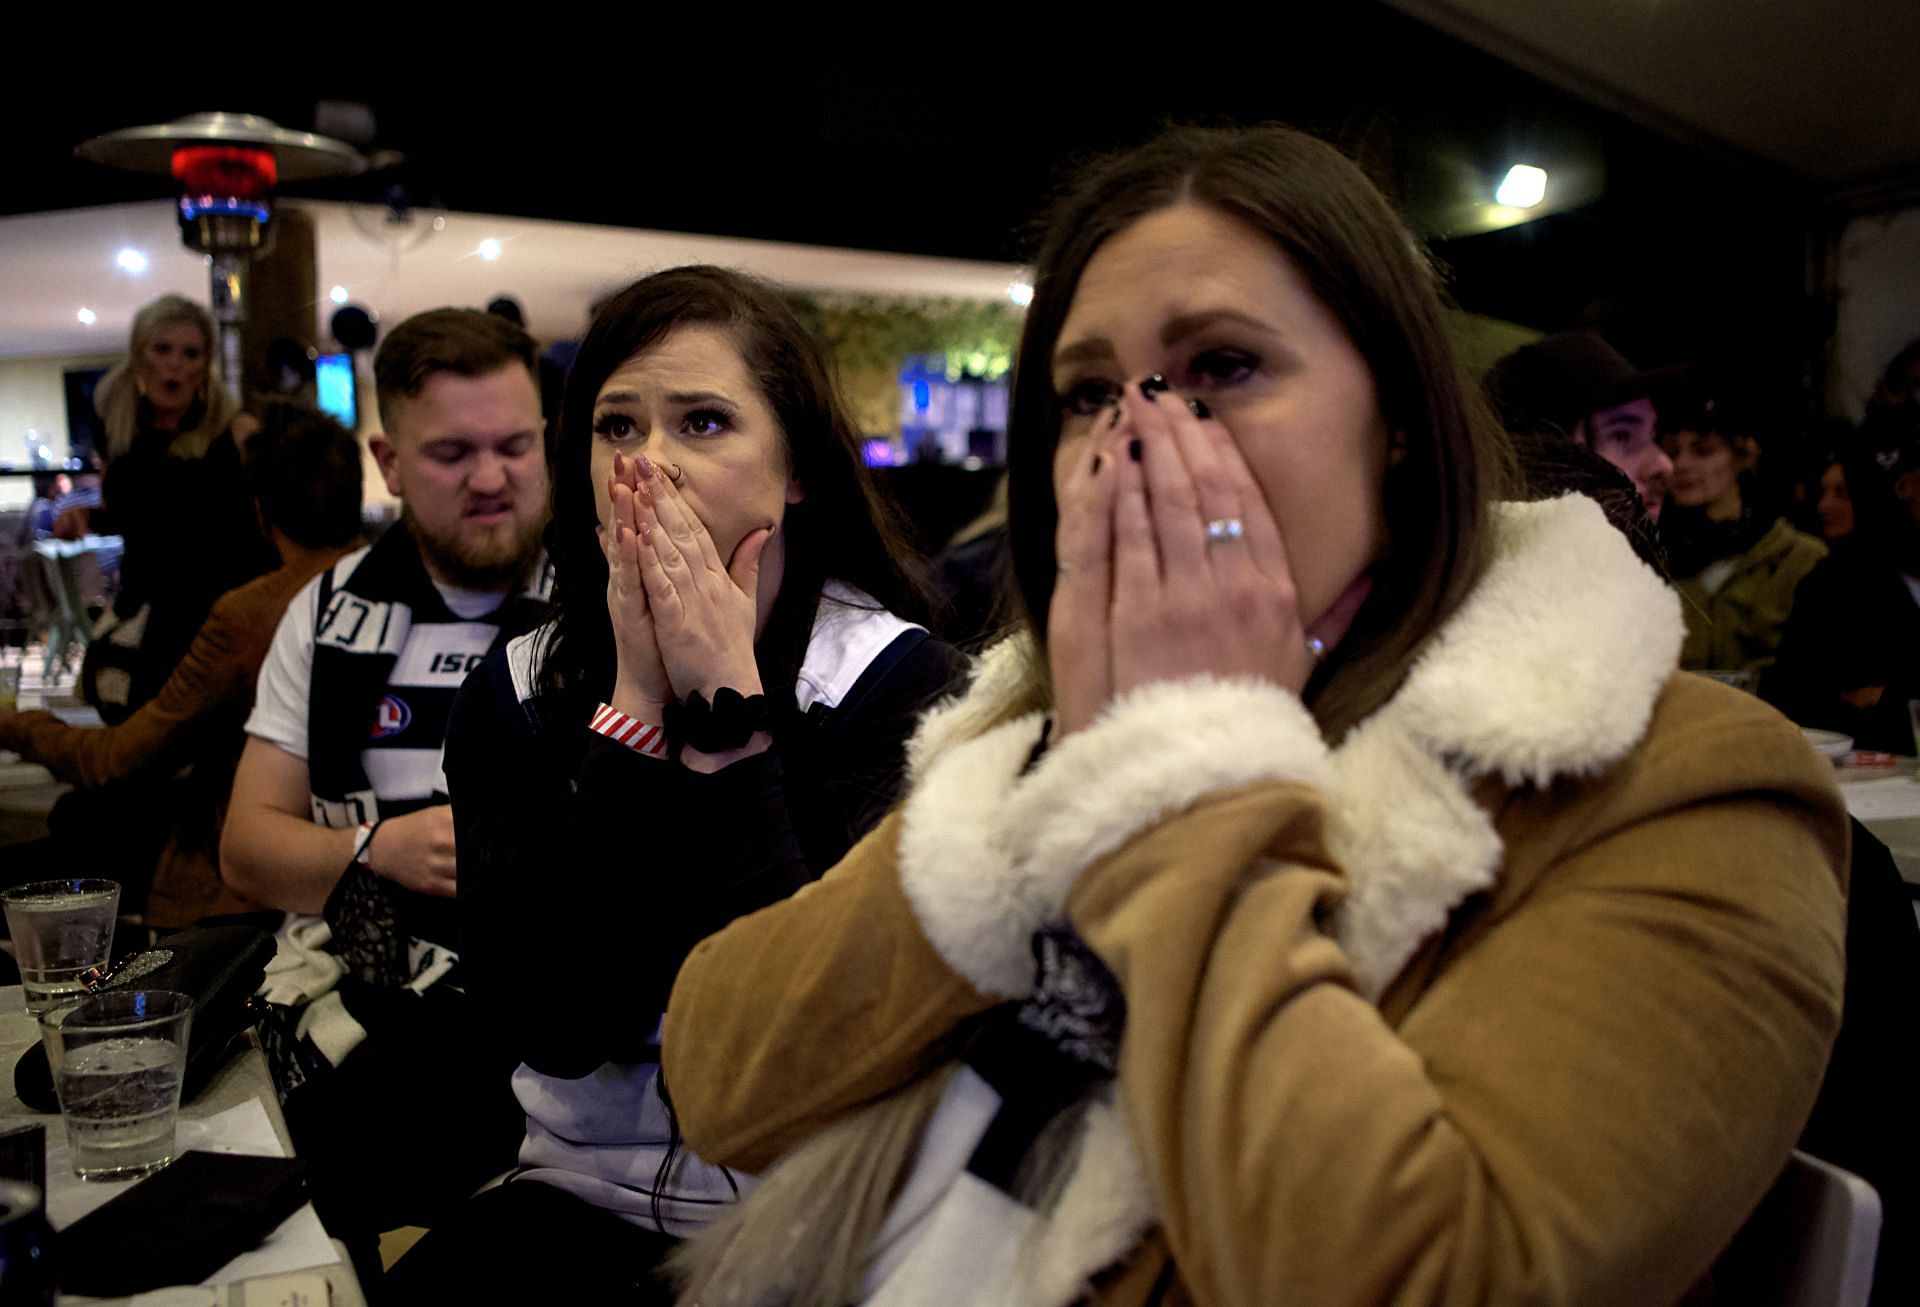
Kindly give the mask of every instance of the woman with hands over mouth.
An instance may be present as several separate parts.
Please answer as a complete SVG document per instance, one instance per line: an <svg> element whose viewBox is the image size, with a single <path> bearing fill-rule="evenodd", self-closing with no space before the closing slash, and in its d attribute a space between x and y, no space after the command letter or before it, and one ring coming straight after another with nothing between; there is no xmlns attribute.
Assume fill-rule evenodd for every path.
<svg viewBox="0 0 1920 1307"><path fill-rule="evenodd" d="M562 1287L644 1302L672 1297L653 1269L667 1250L752 1185L747 1174L704 1164L679 1138L676 1095L659 1075L657 1030L674 973L693 943L728 921L793 893L831 866L892 805L903 773L905 744L920 709L955 685L964 660L918 624L924 603L818 346L770 287L716 267L683 267L641 279L601 308L574 363L551 456L557 620L491 658L469 677L456 704L445 756L458 838L462 954L474 993L522 1063L512 1082L528 1118L519 1171L409 1253L390 1274L398 1301L424 1300L459 1287L545 1296Z"/></svg>
<svg viewBox="0 0 1920 1307"><path fill-rule="evenodd" d="M902 804L818 883L704 939L681 968L664 1025L663 1061L689 1142L704 1159L761 1173L756 1191L680 1252L685 1302L705 1304L1677 1302L1706 1271L1781 1169L1818 1088L1840 1008L1844 814L1824 763L1763 704L1674 670L1683 629L1675 598L1587 498L1508 502L1509 448L1450 355L1434 271L1383 199L1337 151L1298 132L1179 129L1083 169L1053 206L1038 255L1010 414L1010 534L1029 630L987 653L966 695L922 721Z"/></svg>

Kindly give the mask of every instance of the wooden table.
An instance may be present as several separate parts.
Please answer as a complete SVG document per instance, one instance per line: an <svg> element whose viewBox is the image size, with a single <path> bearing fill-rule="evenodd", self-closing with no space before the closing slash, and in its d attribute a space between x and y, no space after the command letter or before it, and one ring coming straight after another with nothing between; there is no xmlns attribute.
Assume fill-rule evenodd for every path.
<svg viewBox="0 0 1920 1307"><path fill-rule="evenodd" d="M256 1099L260 1101L282 1147L292 1156L291 1142L272 1084L265 1059L256 1044L251 1044L240 1054L230 1059L195 1100L181 1106L180 1117L183 1121L201 1120ZM45 1123L50 1137L65 1128L58 1115L37 1113L20 1102L14 1094L12 1068L19 1054L39 1039L36 1021L26 1014L19 986L0 987L0 1118L29 1118ZM343 1248L336 1239L337 1263L311 1269L323 1275L331 1288L331 1307L366 1307L366 1300ZM126 1303L126 1299L100 1300L62 1294L62 1304L106 1302Z"/></svg>

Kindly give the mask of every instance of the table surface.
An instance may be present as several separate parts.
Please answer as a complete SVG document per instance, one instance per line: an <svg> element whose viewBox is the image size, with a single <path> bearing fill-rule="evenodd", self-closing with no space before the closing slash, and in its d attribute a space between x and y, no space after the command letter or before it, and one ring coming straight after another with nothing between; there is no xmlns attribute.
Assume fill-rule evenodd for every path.
<svg viewBox="0 0 1920 1307"><path fill-rule="evenodd" d="M262 1103L279 1141L290 1157L294 1153L264 1057L256 1045L251 1045L238 1056L231 1058L192 1102L181 1105L182 1120L201 1120L258 1098ZM49 1133L63 1129L58 1115L37 1113L20 1102L14 1093L12 1067L18 1056L38 1039L37 1022L26 1014L19 986L0 987L0 1117L35 1117L46 1122ZM312 1269L326 1277L332 1292L331 1307L365 1307L365 1299L350 1263L342 1250L340 1262ZM61 1303L127 1303L127 1299L94 1299L62 1294Z"/></svg>
<svg viewBox="0 0 1920 1307"><path fill-rule="evenodd" d="M1849 810L1873 835L1887 845L1904 880L1911 886L1920 886L1920 779L1916 778L1917 759L1901 757L1892 768L1837 767L1836 774Z"/></svg>

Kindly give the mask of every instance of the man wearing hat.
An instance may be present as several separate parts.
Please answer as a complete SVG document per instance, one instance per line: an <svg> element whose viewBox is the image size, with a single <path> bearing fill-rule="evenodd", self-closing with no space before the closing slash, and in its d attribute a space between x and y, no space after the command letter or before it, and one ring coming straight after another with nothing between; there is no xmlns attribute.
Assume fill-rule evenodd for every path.
<svg viewBox="0 0 1920 1307"><path fill-rule="evenodd" d="M1595 332L1579 331L1546 336L1505 356L1486 374L1485 389L1507 431L1524 440L1568 439L1595 452L1631 480L1649 518L1658 518L1674 468L1657 441L1657 415L1653 397L1669 373L1640 371Z"/></svg>

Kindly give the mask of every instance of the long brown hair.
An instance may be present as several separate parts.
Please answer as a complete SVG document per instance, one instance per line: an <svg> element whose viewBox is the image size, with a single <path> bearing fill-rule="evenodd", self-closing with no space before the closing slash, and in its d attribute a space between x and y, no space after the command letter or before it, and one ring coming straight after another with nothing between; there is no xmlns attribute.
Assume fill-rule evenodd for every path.
<svg viewBox="0 0 1920 1307"><path fill-rule="evenodd" d="M1357 166L1323 141L1282 125L1245 128L1174 128L1138 147L1107 155L1077 172L1044 219L1029 310L1015 367L1009 438L1010 540L1017 586L1042 648L1056 571L1056 510L1051 469L1063 416L1050 379L1053 350L1088 261L1103 243L1149 213L1183 202L1205 205L1249 223L1291 260L1342 325L1372 372L1382 416L1404 452L1387 473L1383 489L1387 544L1372 572L1374 589L1348 637L1319 670L1305 696L1324 733L1335 739L1392 696L1423 640L1457 607L1479 575L1485 556L1488 507L1509 485L1510 452L1476 388L1465 380L1446 336L1439 277L1411 234Z"/></svg>
<svg viewBox="0 0 1920 1307"><path fill-rule="evenodd" d="M1291 128L1269 126L1246 129L1177 129L1090 165L1077 175L1048 213L1035 265L1035 288L1016 367L1010 426L1010 535L1016 581L1036 637L1020 692L998 708L1003 717L1045 705L1051 697L1043 651L1056 564L1052 462L1062 420L1051 382L1051 355L1083 270L1098 246L1150 212L1184 201L1208 204L1252 224L1295 262L1370 364L1386 424L1406 449L1385 480L1388 546L1374 570L1375 588L1352 633L1309 686L1309 703L1326 735L1336 738L1392 696L1423 640L1459 605L1479 575L1488 547L1489 506L1507 486L1510 450L1475 389L1464 381L1445 336L1437 277L1406 229L1360 171L1334 149ZM792 1307L833 1307L857 1297L873 1240L911 1167L920 1135L946 1081L942 1069L848 1115L781 1159L740 1208L678 1250L672 1264L686 1305L745 1307L776 1300Z"/></svg>

